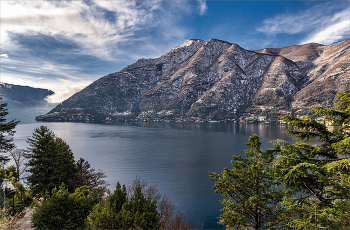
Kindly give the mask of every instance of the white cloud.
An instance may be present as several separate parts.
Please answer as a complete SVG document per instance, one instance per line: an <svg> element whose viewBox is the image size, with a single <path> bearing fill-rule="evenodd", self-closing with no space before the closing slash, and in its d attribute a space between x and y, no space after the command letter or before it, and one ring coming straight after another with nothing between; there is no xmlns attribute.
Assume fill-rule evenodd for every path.
<svg viewBox="0 0 350 230"><path fill-rule="evenodd" d="M51 89L57 93L49 98L50 102L60 102L102 76L108 71L112 72L117 71L121 63L130 64L140 57L157 57L188 38L188 27L179 25L179 21L183 20L183 16L193 13L188 2L163 1L50 1L38 0L40 1L1 1L0 17L1 21L0 38L2 52L11 55L9 59L5 58L5 54L1 54L1 70L0 81L13 84ZM57 44L75 48L49 47L52 43L44 43L46 39ZM80 61L67 63L67 60L74 60L74 58ZM89 60L94 60L93 65L89 65ZM39 44L38 40L45 44ZM88 73L90 69L92 73Z"/></svg>
<svg viewBox="0 0 350 230"><path fill-rule="evenodd" d="M39 88L49 89L55 92L55 94L47 98L48 103L59 103L63 101L82 89L92 83L92 81L78 80L66 80L57 78L55 79L49 79L42 77L35 77L28 75L24 74L6 73L2 73L0 82L5 82L11 84L29 86Z"/></svg>
<svg viewBox="0 0 350 230"><path fill-rule="evenodd" d="M89 83L77 83L75 82L72 86L71 82L61 82L61 86L56 88L55 92L56 93L46 98L46 100L50 103L59 103L65 100L74 94L80 91L85 88L88 84Z"/></svg>
<svg viewBox="0 0 350 230"><path fill-rule="evenodd" d="M350 14L348 10L347 10L334 15L329 24L322 27L314 32L305 39L301 41L301 44L309 43L313 42L316 43L325 44L327 45L342 40L346 38L349 38L350 34Z"/></svg>
<svg viewBox="0 0 350 230"><path fill-rule="evenodd" d="M47 98L48 103L59 103L65 100L77 92L78 92L93 82L91 81L80 80L76 80L52 79L47 79L43 77L34 77L29 75L23 74L16 74L12 73L10 74L6 73L2 73L0 82L5 82L11 84L29 86L39 88L49 89L55 92L55 94Z"/></svg>
<svg viewBox="0 0 350 230"><path fill-rule="evenodd" d="M124 42L130 42L135 32L143 28L143 26L152 22L153 11L158 8L158 2L137 3L134 1L95 1L93 5L88 5L84 2L76 1L64 1L60 2L52 1L24 1L18 2L6 1L2 1L1 6L1 42L3 50L9 48L15 44L11 39L11 33L31 35L42 34L52 36L63 36L80 46L85 54L92 55L105 60L114 60L113 53L117 51L118 44ZM105 17L106 10L115 16L114 21Z"/></svg>
<svg viewBox="0 0 350 230"><path fill-rule="evenodd" d="M0 54L0 57L3 58L8 58L8 54Z"/></svg>
<svg viewBox="0 0 350 230"><path fill-rule="evenodd" d="M72 65L54 64L48 61L40 62L37 60L27 60L25 63L17 60L6 59L1 67L1 71L0 82L4 82L17 85L25 85L37 88L41 88L50 89L56 93L48 98L49 103L57 103L61 102L88 85L93 81L87 78L97 79L99 76L92 74L85 74L81 73L82 70ZM21 70L19 72L15 70Z"/></svg>
<svg viewBox="0 0 350 230"><path fill-rule="evenodd" d="M202 15L206 12L208 8L205 0L198 0L199 6L198 5L199 10L199 14Z"/></svg>
<svg viewBox="0 0 350 230"><path fill-rule="evenodd" d="M273 36L284 33L289 34L306 34L306 38L302 39L301 43L305 43L314 42L321 43L326 45L348 38L350 34L350 16L349 9L343 9L339 11L339 8L335 9L335 7L327 3L318 5L295 14L281 14L263 21L263 25L256 30L269 36ZM330 12L338 10L334 15Z"/></svg>

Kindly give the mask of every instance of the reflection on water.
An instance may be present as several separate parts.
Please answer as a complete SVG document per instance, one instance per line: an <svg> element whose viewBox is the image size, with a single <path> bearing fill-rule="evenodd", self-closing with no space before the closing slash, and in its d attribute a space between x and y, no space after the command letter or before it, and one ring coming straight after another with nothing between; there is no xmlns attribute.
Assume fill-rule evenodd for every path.
<svg viewBox="0 0 350 230"><path fill-rule="evenodd" d="M260 136L264 150L272 146L269 140L280 139L293 140L281 132L288 128L283 125L261 124L243 124L233 123L229 124L177 123L144 123L111 125L74 123L33 123L18 125L16 129L15 142L19 148L26 148L28 144L24 141L30 136L35 128L41 125L45 125L68 143L77 159L83 156L94 168L103 170L108 177L110 188L114 189L118 181L123 184L129 184L136 176L140 176L150 184L157 184L160 192L170 197L177 206L178 210L184 211L189 221L196 229L220 229L224 227L217 224L217 217L221 214L220 210L222 206L219 201L223 197L219 194L215 194L213 188L214 182L209 180L208 171L220 172L226 167L231 167L230 162L232 155L244 155L245 144L250 136L255 133Z"/></svg>
<svg viewBox="0 0 350 230"><path fill-rule="evenodd" d="M7 106L9 114L6 117L7 121L15 120L20 121L20 124L27 124L35 122L35 120L36 116L48 113L50 110L54 108L56 104L45 104L47 105L40 106L36 106L28 107L24 109L23 108L11 107L11 105Z"/></svg>
<svg viewBox="0 0 350 230"><path fill-rule="evenodd" d="M153 128L179 129L192 130L197 130L213 132L224 132L242 134L252 136L250 135L256 134L262 138L271 139L282 139L290 141L293 141L294 139L290 137L282 131L288 130L288 126L285 124L263 124L265 123L258 124L236 123L186 123L164 122L141 122L139 123L121 123L117 125L133 126Z"/></svg>

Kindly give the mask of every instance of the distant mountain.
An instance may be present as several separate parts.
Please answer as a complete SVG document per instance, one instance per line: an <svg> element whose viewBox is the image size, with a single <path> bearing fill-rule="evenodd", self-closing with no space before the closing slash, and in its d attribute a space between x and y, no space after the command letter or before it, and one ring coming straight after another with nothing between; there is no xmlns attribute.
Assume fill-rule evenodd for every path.
<svg viewBox="0 0 350 230"><path fill-rule="evenodd" d="M11 84L3 83L0 82L0 95L3 95L3 99L2 99L1 103L5 103L4 102L8 103L8 106L15 107L23 107L40 106L47 103L45 100L45 98L53 94L54 94L54 92L50 90L47 89L35 88L27 86L15 85Z"/></svg>
<svg viewBox="0 0 350 230"><path fill-rule="evenodd" d="M350 39L328 46L313 43L274 49L270 48L254 51L245 50L238 45L214 39L207 41L192 39L175 47L170 51L157 59L141 59L118 72L102 77L60 104L46 115L38 117L37 120L54 121L77 121L125 118L152 119L210 119L214 120L233 119L243 119L276 120L278 115L285 114L302 114L307 112L307 108L314 105L332 106L336 92L348 90L350 78L350 66L349 62L350 50Z"/></svg>
<svg viewBox="0 0 350 230"><path fill-rule="evenodd" d="M2 99L0 103L7 103L7 106L9 114L5 118L9 121L14 119L22 121L20 124L27 123L35 122L35 117L41 113L50 111L56 104L48 104L45 98L55 93L51 90L45 89L35 88L27 86L16 85L4 83L0 83L0 95L3 95Z"/></svg>

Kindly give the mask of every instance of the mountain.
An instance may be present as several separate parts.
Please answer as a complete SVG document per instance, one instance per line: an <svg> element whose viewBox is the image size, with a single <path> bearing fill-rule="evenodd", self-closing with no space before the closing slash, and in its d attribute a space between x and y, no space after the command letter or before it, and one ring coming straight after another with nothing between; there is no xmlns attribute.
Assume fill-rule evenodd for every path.
<svg viewBox="0 0 350 230"><path fill-rule="evenodd" d="M104 76L60 104L46 115L40 116L36 120L55 121L83 121L93 119L97 120L122 118L155 119L209 119L216 120L257 118L261 120L276 120L278 115L285 114L301 114L306 113L308 108L313 105L332 106L335 93L347 90L349 86L350 66L349 62L350 50L350 39L328 46L313 43L280 48L269 48L253 51L246 50L238 45L215 39L204 41L197 39L191 39L182 44L175 47L170 51L157 59L141 59L118 72Z"/></svg>
<svg viewBox="0 0 350 230"><path fill-rule="evenodd" d="M0 82L0 93L3 97L2 101L0 102L4 103L4 102L8 103L8 106L15 107L26 107L37 106L42 105L47 103L45 99L47 97L53 94L54 94L54 92L50 90L47 89L35 88L27 86L15 85L11 84L3 83Z"/></svg>
<svg viewBox="0 0 350 230"><path fill-rule="evenodd" d="M9 113L6 117L7 120L11 120L15 119L21 121L21 124L26 123L30 123L34 121L38 113L47 112L51 110L55 105L53 104L48 104L45 98L55 93L47 89L35 88L27 86L16 85L4 83L0 83L0 95L2 95L2 99L0 102L1 104L6 103L8 104L6 108L7 108Z"/></svg>

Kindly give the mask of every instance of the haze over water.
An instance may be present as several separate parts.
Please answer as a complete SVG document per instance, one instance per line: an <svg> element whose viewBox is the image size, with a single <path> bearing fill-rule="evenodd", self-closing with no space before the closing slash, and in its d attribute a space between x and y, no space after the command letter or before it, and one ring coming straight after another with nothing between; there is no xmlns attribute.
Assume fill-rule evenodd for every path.
<svg viewBox="0 0 350 230"><path fill-rule="evenodd" d="M146 123L110 125L106 124L72 123L30 123L17 125L14 140L18 148L27 148L26 139L31 136L35 128L44 125L51 129L59 137L65 140L72 150L76 161L81 157L88 161L94 169L100 169L106 173L110 189L114 190L117 182L128 185L138 176L150 184L157 184L159 191L171 198L174 204L178 204L177 209L183 211L187 217L187 221L197 229L220 229L224 227L217 224L217 217L221 214L220 210L222 206L219 202L222 198L221 194L215 194L213 188L214 182L209 180L208 171L221 172L225 167L232 168L230 163L232 155L244 155L245 145L249 137L254 134L260 135L264 150L272 146L269 140L281 139L292 141L294 140L282 133L288 127L284 125L260 124L197 124L175 123Z"/></svg>

